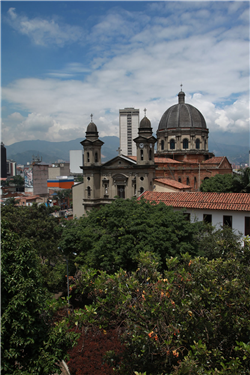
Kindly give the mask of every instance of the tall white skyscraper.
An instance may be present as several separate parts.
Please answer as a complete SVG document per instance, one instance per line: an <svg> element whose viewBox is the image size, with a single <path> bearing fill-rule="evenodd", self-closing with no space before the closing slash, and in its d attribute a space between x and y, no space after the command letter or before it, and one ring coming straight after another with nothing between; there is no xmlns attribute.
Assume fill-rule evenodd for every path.
<svg viewBox="0 0 250 375"><path fill-rule="evenodd" d="M137 155L136 146L135 142L132 140L138 136L139 121L140 123L139 116L139 109L130 108L126 108L124 109L120 109L119 112L119 128L120 148L122 155L135 156Z"/></svg>

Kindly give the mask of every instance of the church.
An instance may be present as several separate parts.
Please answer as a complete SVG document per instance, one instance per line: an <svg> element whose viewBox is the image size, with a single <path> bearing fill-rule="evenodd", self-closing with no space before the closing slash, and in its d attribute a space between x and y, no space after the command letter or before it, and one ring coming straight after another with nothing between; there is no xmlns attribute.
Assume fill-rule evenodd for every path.
<svg viewBox="0 0 250 375"><path fill-rule="evenodd" d="M232 167L226 157L215 157L208 149L208 130L205 119L199 110L190 104L185 103L185 93L181 90L178 95L178 103L167 109L162 115L157 132L157 138L154 138L150 120L146 116L140 121L137 138L132 139L136 146L136 156L119 155L105 163L101 163L101 148L104 143L99 138L97 126L91 120L86 130L86 138L81 142L84 152L83 167L83 182L73 186L73 215L79 217L94 207L99 208L101 205L111 203L116 197L125 198L139 197L145 191L169 192L186 191L197 192L203 180L219 174L227 174L232 173Z"/></svg>

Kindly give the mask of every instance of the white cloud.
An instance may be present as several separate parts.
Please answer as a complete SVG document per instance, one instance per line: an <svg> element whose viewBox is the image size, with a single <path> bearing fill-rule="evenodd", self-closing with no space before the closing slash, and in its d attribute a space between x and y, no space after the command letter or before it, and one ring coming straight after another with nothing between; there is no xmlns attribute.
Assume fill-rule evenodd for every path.
<svg viewBox="0 0 250 375"><path fill-rule="evenodd" d="M59 78L68 78L76 76L74 75L85 74L89 73L92 71L90 69L85 67L85 65L80 63L74 62L66 64L66 65L63 69L55 71L50 71L47 75L52 77Z"/></svg>
<svg viewBox="0 0 250 375"><path fill-rule="evenodd" d="M161 9L157 17L150 13L145 15L139 12L135 14L123 11L118 14L113 12L100 18L98 22L89 31L87 40L92 46L90 63L91 69L82 61L65 64L63 68L46 73L52 78L40 79L34 78L20 79L3 88L2 95L4 100L29 113L25 120L19 121L23 131L18 136L24 139L36 138L38 131L41 138L57 141L85 136L85 132L92 112L100 135L118 135L118 114L120 108L132 106L141 110L141 117L145 106L155 132L162 115L169 106L177 103L177 96L181 82L186 93L186 101L195 106L203 113L210 131L225 130L233 132L242 132L249 128L249 99L247 95L249 91L249 58L248 27L240 5L234 6L234 12L238 12L236 18L243 18L243 23L236 23L226 28L227 13L220 3L213 6L219 11L215 14L199 2L193 4L190 12L190 4L176 4L154 3L147 5L151 9ZM37 42L62 44L68 41L80 40L82 33L77 37L69 26L68 40L55 21L40 20L36 29L33 21L17 15L14 8L10 8L9 15L12 23L19 31L31 36L31 31L37 33ZM177 23L183 13L182 24ZM36 133L27 133L34 128ZM67 79L77 75L77 79ZM20 23L26 20L25 27ZM232 12L232 7L227 11Z"/></svg>
<svg viewBox="0 0 250 375"><path fill-rule="evenodd" d="M50 116L46 115L45 116L39 113L30 113L32 114L28 114L27 118L24 119L17 127L20 132L25 131L30 131L34 132L45 133L46 134L50 128L54 126L54 121Z"/></svg>
<svg viewBox="0 0 250 375"><path fill-rule="evenodd" d="M19 112L15 112L8 116L9 119L15 121L19 121L17 122L24 120L24 118Z"/></svg>
<svg viewBox="0 0 250 375"><path fill-rule="evenodd" d="M84 32L82 28L77 26L73 26L66 24L60 24L53 19L48 19L36 18L30 19L26 16L18 15L15 8L10 8L7 13L8 15L7 21L13 28L22 34L27 36L37 45L45 46L52 45L56 45L62 47L67 43L81 41L84 35Z"/></svg>

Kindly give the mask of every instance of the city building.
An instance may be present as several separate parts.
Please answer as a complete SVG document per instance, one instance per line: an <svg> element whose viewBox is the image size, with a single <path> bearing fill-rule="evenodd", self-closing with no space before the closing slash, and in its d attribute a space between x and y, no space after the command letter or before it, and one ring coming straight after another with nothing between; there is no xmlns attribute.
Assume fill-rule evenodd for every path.
<svg viewBox="0 0 250 375"><path fill-rule="evenodd" d="M86 211L94 207L100 207L100 205L111 203L116 197L125 198L138 197L144 190L152 190L154 179L156 166L154 160L154 146L157 140L153 135L151 124L146 115L140 122L139 130L137 129L138 134L134 141L136 145L137 157L124 156L120 151L118 156L101 165L101 149L103 142L99 140L98 131L96 126L92 121L88 126L86 132L86 139L81 142L84 149L84 162L82 167L83 173L83 182L72 187L73 195L73 210L74 216L80 216L86 213Z"/></svg>
<svg viewBox="0 0 250 375"><path fill-rule="evenodd" d="M7 159L6 163L7 171L7 177L11 177L16 176L16 162L12 160Z"/></svg>
<svg viewBox="0 0 250 375"><path fill-rule="evenodd" d="M69 176L70 174L70 163L68 162L62 162L60 163L54 163L49 166L48 171L48 179L55 179L60 176Z"/></svg>
<svg viewBox="0 0 250 375"><path fill-rule="evenodd" d="M47 196L48 192L47 187L48 174L49 164L42 162L34 162L32 167L33 173L33 193L34 195Z"/></svg>
<svg viewBox="0 0 250 375"><path fill-rule="evenodd" d="M61 176L56 178L50 179L47 180L47 187L50 188L68 189L71 189L74 184L74 177L72 176Z"/></svg>
<svg viewBox="0 0 250 375"><path fill-rule="evenodd" d="M83 162L83 151L81 150L70 150L70 173L75 175L80 174L82 174L82 170L81 170L80 166L82 166Z"/></svg>
<svg viewBox="0 0 250 375"><path fill-rule="evenodd" d="M7 157L6 148L3 143L2 141L1 144L1 178L7 178Z"/></svg>
<svg viewBox="0 0 250 375"><path fill-rule="evenodd" d="M132 110L138 111L136 116L139 120L139 111L132 108L126 108L120 111L120 134L121 142L118 156L103 164L101 162L101 148L103 143L99 138L97 127L91 120L86 132L86 139L81 142L84 150L83 166L81 168L83 172L83 182L73 187L73 214L78 217L86 213L86 211L94 207L109 203L116 197L126 198L137 197L145 191L166 192L177 191L181 192L198 191L202 181L215 175L232 173L232 167L226 157L215 157L208 149L208 130L203 115L193 106L185 103L185 94L182 90L178 95L178 103L172 106L165 111L159 123L156 140L153 134L150 120L146 116L146 110L137 130L137 134L132 139L136 152L131 151L131 147L127 147L127 131L132 129L127 125L132 123ZM154 152L155 143L157 143L157 152ZM121 122L124 130L122 131Z"/></svg>
<svg viewBox="0 0 250 375"><path fill-rule="evenodd" d="M120 147L120 151L121 151L123 155L132 156L136 156L137 151L136 150L136 145L133 141L133 139L137 137L140 118L139 111L139 109L129 108L119 109L119 131Z"/></svg>
<svg viewBox="0 0 250 375"><path fill-rule="evenodd" d="M162 202L168 206L172 206L176 210L180 210L185 209L185 215L189 218L191 222L200 221L204 221L218 228L225 225L230 227L237 232L243 235L243 236L250 235L250 195L243 193L222 193L186 192L176 192L172 193L168 192L155 192L145 191L139 199L143 198L148 201L158 203Z"/></svg>

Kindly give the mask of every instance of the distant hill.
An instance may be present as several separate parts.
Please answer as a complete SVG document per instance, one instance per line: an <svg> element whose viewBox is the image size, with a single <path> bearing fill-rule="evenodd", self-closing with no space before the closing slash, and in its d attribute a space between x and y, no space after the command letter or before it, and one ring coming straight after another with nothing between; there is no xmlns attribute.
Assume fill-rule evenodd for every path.
<svg viewBox="0 0 250 375"><path fill-rule="evenodd" d="M216 157L217 156L226 156L230 162L230 163L234 163L238 165L244 164L248 164L249 162L249 148L246 146L232 145L220 143L215 142L210 140L209 143L209 151L214 153Z"/></svg>
<svg viewBox="0 0 250 375"><path fill-rule="evenodd" d="M37 140L35 141L27 141L17 142L11 145L6 146L8 159L13 159L18 164L25 164L32 161L33 156L37 156L42 157L42 160L47 163L54 163L60 161L69 161L69 150L81 150L82 148L81 142L83 138L77 138L79 139L63 142L53 142ZM212 140L209 140L209 151L214 153L217 156L227 156L227 157L231 163L242 164L248 164L249 158L249 150L247 146L230 145L222 143L218 143ZM102 161L105 162L116 156L119 145L119 138L114 136L107 136L101 138L105 144L102 147Z"/></svg>
<svg viewBox="0 0 250 375"><path fill-rule="evenodd" d="M79 143L82 141L82 138L78 138L78 139L65 142L53 142L37 140L33 141L25 141L17 142L11 145L6 146L7 154L7 159L13 159L18 164L25 164L32 161L33 156L37 156L42 157L42 160L47 163L54 163L60 161L69 161L69 150L81 150L83 146ZM106 137L102 137L104 144L102 147L102 161L105 162L117 155L116 151L119 146L119 138L114 136L108 136Z"/></svg>

